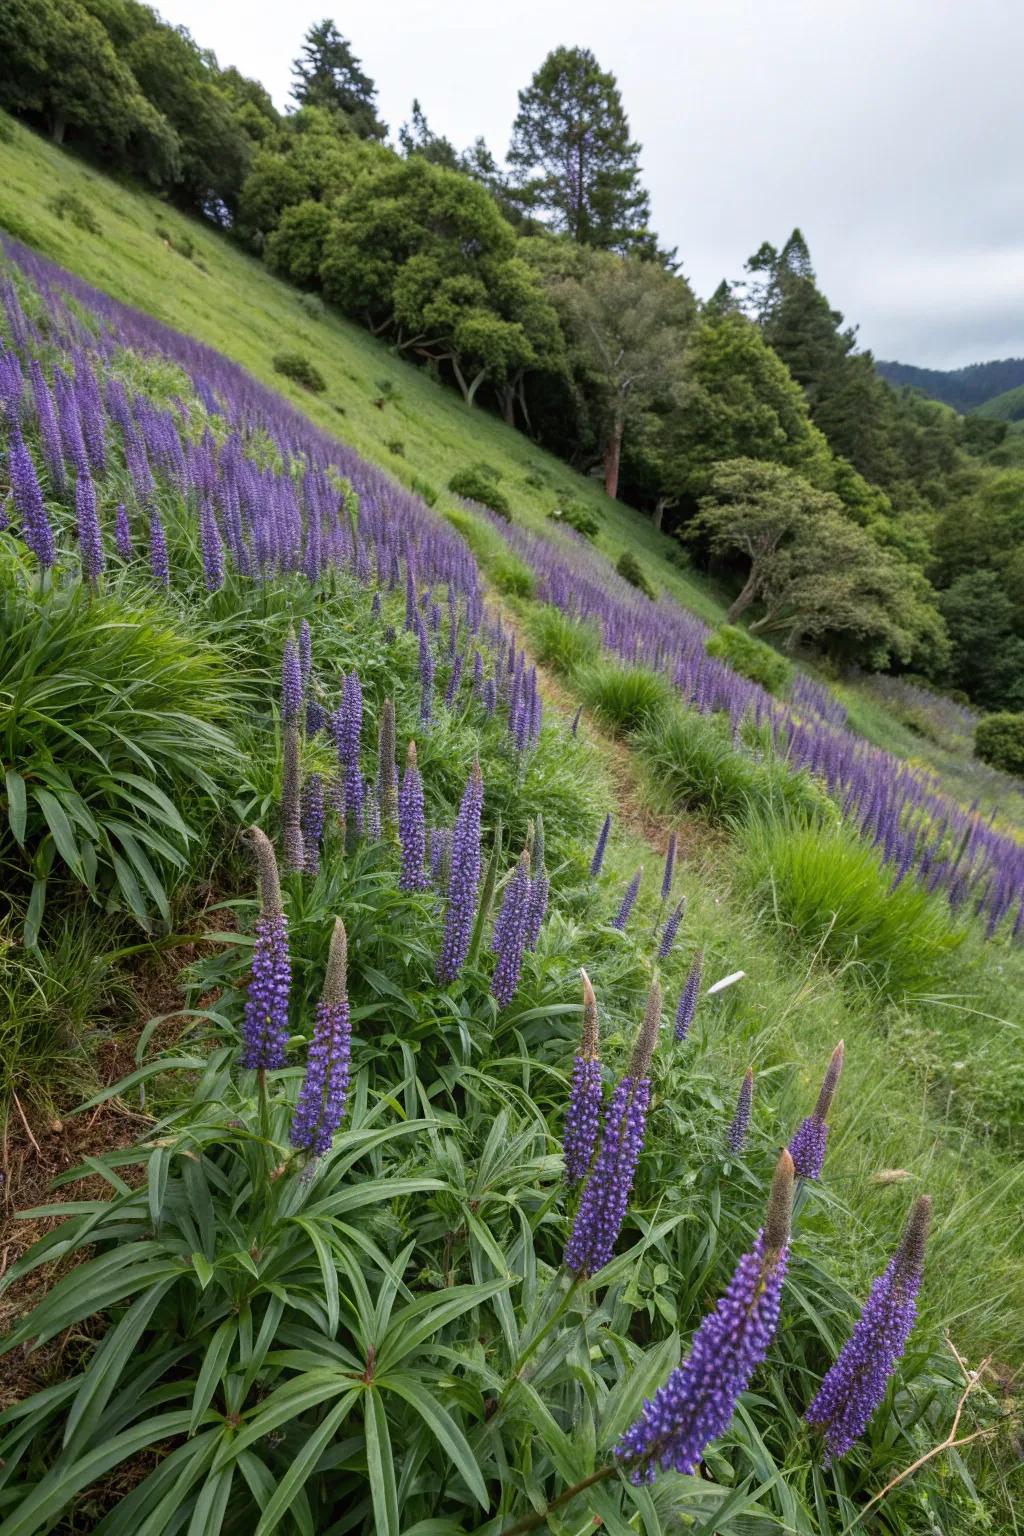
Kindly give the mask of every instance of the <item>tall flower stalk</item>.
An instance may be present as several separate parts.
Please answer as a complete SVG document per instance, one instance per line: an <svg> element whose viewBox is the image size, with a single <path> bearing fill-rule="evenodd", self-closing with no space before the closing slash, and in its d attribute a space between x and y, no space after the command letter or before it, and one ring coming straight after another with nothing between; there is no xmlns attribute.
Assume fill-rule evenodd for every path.
<svg viewBox="0 0 1024 1536"><path fill-rule="evenodd" d="M612 822L611 813L606 816L600 832L590 866L590 879L596 879L600 873L603 863Z"/></svg>
<svg viewBox="0 0 1024 1536"><path fill-rule="evenodd" d="M764 1361L778 1325L782 1290L787 1264L793 1188L793 1163L788 1151L783 1150L776 1166L765 1224L750 1251L742 1257L725 1292L713 1312L704 1319L694 1337L688 1359L674 1370L652 1399L645 1401L640 1418L623 1436L614 1454L636 1484L652 1481L658 1469L694 1474L708 1445L724 1433L733 1418L740 1395L748 1387L755 1370Z"/></svg>
<svg viewBox="0 0 1024 1536"><path fill-rule="evenodd" d="M261 909L255 927L256 938L243 1021L243 1067L262 1071L283 1067L288 1036L289 995L291 976L287 921L283 911L277 865L273 846L261 829L252 826L250 833L257 861Z"/></svg>
<svg viewBox="0 0 1024 1536"><path fill-rule="evenodd" d="M475 763L462 798L452 838L450 868L447 881L447 904L442 945L437 965L437 976L440 984L447 984L458 976L467 957L473 932L481 865L481 821L483 801L483 781L479 763Z"/></svg>
<svg viewBox="0 0 1024 1536"><path fill-rule="evenodd" d="M753 1094L754 1074L752 1067L748 1067L741 1085L733 1118L728 1135L728 1143L730 1151L737 1155L745 1146L750 1124Z"/></svg>
<svg viewBox="0 0 1024 1536"><path fill-rule="evenodd" d="M566 1184L572 1189L579 1184L590 1169L598 1133L602 1100L602 1083L598 1044L598 1008L593 988L586 971L581 969L583 992L583 1020L579 1052L575 1058L563 1139L563 1152Z"/></svg>
<svg viewBox="0 0 1024 1536"><path fill-rule="evenodd" d="M294 1148L308 1152L315 1158L327 1152L344 1115L350 1076L351 1025L347 985L347 935L341 918L337 918L333 929L327 969L320 1000L317 1007L313 1037L309 1049L307 1069L295 1108L290 1131L290 1139Z"/></svg>
<svg viewBox="0 0 1024 1536"><path fill-rule="evenodd" d="M407 891L423 890L430 884L424 868L426 849L426 831L422 780L418 768L415 742L410 740L398 804L398 823L401 852L401 868L398 888Z"/></svg>
<svg viewBox="0 0 1024 1536"><path fill-rule="evenodd" d="M685 1040L693 1020L699 995L703 969L703 953L699 950L695 953L677 1008L674 1025L675 1039L680 1043Z"/></svg>
<svg viewBox="0 0 1024 1536"><path fill-rule="evenodd" d="M805 1414L808 1422L823 1434L825 1463L843 1456L862 1434L885 1396L888 1380L902 1355L916 1317L916 1299L923 1272L924 1254L931 1217L931 1197L921 1196L916 1199L900 1243L884 1273L876 1279L856 1325Z"/></svg>
<svg viewBox="0 0 1024 1536"><path fill-rule="evenodd" d="M639 890L643 872L641 868L636 871L625 892L618 911L611 922L611 926L620 931L624 931L636 901Z"/></svg>
<svg viewBox="0 0 1024 1536"><path fill-rule="evenodd" d="M789 1149L793 1158L796 1175L803 1178L818 1179L822 1173L828 1137L827 1119L841 1075L844 1057L844 1042L840 1041L834 1050L824 1077L814 1111L802 1123L792 1138Z"/></svg>
<svg viewBox="0 0 1024 1536"><path fill-rule="evenodd" d="M650 988L644 1019L639 1029L628 1071L617 1084L607 1110L599 1149L591 1172L587 1180L565 1254L566 1266L578 1275L593 1275L611 1259L626 1213L635 1172L644 1141L651 1089L649 1070L661 1022L661 990L656 980Z"/></svg>

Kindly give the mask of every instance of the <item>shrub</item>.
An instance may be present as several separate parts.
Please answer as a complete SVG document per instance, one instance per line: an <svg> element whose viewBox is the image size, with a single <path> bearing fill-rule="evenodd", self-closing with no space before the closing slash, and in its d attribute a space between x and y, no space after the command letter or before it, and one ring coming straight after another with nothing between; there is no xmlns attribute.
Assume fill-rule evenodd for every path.
<svg viewBox="0 0 1024 1536"><path fill-rule="evenodd" d="M582 667L597 661L601 646L600 636L592 626L573 619L552 605L544 604L530 618L530 634L537 660L563 674L571 673Z"/></svg>
<svg viewBox="0 0 1024 1536"><path fill-rule="evenodd" d="M389 452L396 456L401 457L405 457L405 445L403 440L395 438L387 440L385 445Z"/></svg>
<svg viewBox="0 0 1024 1536"><path fill-rule="evenodd" d="M656 592L635 555L630 551L625 551L620 555L615 568L619 575L631 585L641 591L653 601L656 597Z"/></svg>
<svg viewBox="0 0 1024 1536"><path fill-rule="evenodd" d="M311 200L305 200L285 208L277 226L266 240L263 251L265 261L272 270L302 285L315 285L319 279L319 271L331 222L331 212L326 204Z"/></svg>
<svg viewBox="0 0 1024 1536"><path fill-rule="evenodd" d="M907 877L894 890L892 870L882 866L876 849L844 824L807 826L791 817L776 815L752 820L743 835L744 851L738 875L768 922L780 925L803 950L819 955L850 980L866 980L890 998L926 993L940 979L948 959L962 941L945 904Z"/></svg>
<svg viewBox="0 0 1024 1536"><path fill-rule="evenodd" d="M193 258L195 249L193 241L187 233L180 231L173 231L162 223L158 222L155 227L155 234L178 254L189 260Z"/></svg>
<svg viewBox="0 0 1024 1536"><path fill-rule="evenodd" d="M548 513L549 520L567 524L589 540L595 538L600 531L601 523L597 515L579 501L569 501Z"/></svg>
<svg viewBox="0 0 1024 1536"><path fill-rule="evenodd" d="M289 378L312 392L321 393L326 389L326 383L321 373L305 355L296 351L276 354L273 359L273 367L276 372Z"/></svg>
<svg viewBox="0 0 1024 1536"><path fill-rule="evenodd" d="M487 568L492 581L498 590L509 595L531 599L535 591L535 577L531 568L511 552L505 552L498 555Z"/></svg>
<svg viewBox="0 0 1024 1536"><path fill-rule="evenodd" d="M982 761L993 767L1018 777L1024 778L1024 713L1004 711L992 714L982 718L975 729L974 744L975 755Z"/></svg>
<svg viewBox="0 0 1024 1536"><path fill-rule="evenodd" d="M428 506L432 507L436 505L438 497L438 491L432 484L418 477L414 476L410 482L410 488L415 494L419 495Z"/></svg>
<svg viewBox="0 0 1024 1536"><path fill-rule="evenodd" d="M745 631L730 625L722 625L707 641L705 647L708 654L721 660L741 675L759 684L773 694L781 695L787 690L792 680L794 670L792 664L771 647Z"/></svg>
<svg viewBox="0 0 1024 1536"><path fill-rule="evenodd" d="M66 217L79 229L94 235L101 234L101 227L89 205L75 193L66 190L60 192L51 199L48 206L62 223Z"/></svg>
<svg viewBox="0 0 1024 1536"><path fill-rule="evenodd" d="M12 587L0 602L0 672L6 683L0 714L0 751L6 771L6 815L0 829L0 855L9 869L19 869L30 891L25 922L26 943L36 942L50 882L66 876L84 886L96 901L126 908L148 930L154 910L168 921L167 878L186 868L186 851L195 834L191 821L204 804L209 814L238 754L218 723L227 708L226 676L220 654L197 637L122 600L92 598L81 588L57 590L42 598Z"/></svg>
<svg viewBox="0 0 1024 1536"><path fill-rule="evenodd" d="M482 504L507 521L511 521L511 511L507 497L496 483L496 474L478 465L461 469L453 474L448 483L449 490L460 497Z"/></svg>
<svg viewBox="0 0 1024 1536"><path fill-rule="evenodd" d="M673 699L673 690L667 678L642 666L627 667L609 660L599 660L580 674L579 687L583 700L605 724L617 733L629 734L640 730L654 718L662 716Z"/></svg>
<svg viewBox="0 0 1024 1536"><path fill-rule="evenodd" d="M311 293L304 293L299 295L298 301L301 308L310 319L316 321L321 321L326 318L327 312L326 306L319 294Z"/></svg>
<svg viewBox="0 0 1024 1536"><path fill-rule="evenodd" d="M399 398L399 393L393 381L388 376L375 381L378 393L371 402L379 409L383 409L387 405L393 403Z"/></svg>

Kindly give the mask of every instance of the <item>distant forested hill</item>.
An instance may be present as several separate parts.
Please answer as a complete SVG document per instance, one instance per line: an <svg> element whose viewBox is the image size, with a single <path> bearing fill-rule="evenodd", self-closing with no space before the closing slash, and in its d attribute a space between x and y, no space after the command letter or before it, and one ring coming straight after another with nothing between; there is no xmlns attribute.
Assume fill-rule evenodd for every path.
<svg viewBox="0 0 1024 1536"><path fill-rule="evenodd" d="M893 361L877 361L876 367L881 376L894 386L909 386L964 413L977 409L996 397L1024 385L1024 358L1012 358L969 365L960 369L947 371L924 368ZM1017 419L1016 415L1008 416L999 411L998 419Z"/></svg>

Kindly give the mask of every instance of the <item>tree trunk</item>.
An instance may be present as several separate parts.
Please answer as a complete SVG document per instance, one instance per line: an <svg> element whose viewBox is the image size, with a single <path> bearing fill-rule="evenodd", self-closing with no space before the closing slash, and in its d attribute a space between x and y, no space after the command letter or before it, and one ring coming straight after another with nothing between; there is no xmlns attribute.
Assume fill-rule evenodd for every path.
<svg viewBox="0 0 1024 1536"><path fill-rule="evenodd" d="M63 144L66 127L66 114L60 109L54 109L51 115L50 127L53 142L59 146Z"/></svg>
<svg viewBox="0 0 1024 1536"><path fill-rule="evenodd" d="M743 588L728 610L726 616L726 622L731 623L750 606L756 596L758 581L757 564L753 565Z"/></svg>
<svg viewBox="0 0 1024 1536"><path fill-rule="evenodd" d="M659 497L656 503L652 517L652 521L654 528L660 531L663 525L663 520L665 511L670 503L670 499L666 497Z"/></svg>
<svg viewBox="0 0 1024 1536"><path fill-rule="evenodd" d="M606 493L612 500L617 497L620 468L621 452L624 427L622 421L615 421L604 454L604 484Z"/></svg>
<svg viewBox="0 0 1024 1536"><path fill-rule="evenodd" d="M467 403L471 406L474 404L475 396L480 385L486 377L486 369L481 369L472 381L466 394Z"/></svg>
<svg viewBox="0 0 1024 1536"><path fill-rule="evenodd" d="M504 385L497 391L500 404L502 417L505 423L511 427L515 427L515 402L516 398L514 387L509 385Z"/></svg>

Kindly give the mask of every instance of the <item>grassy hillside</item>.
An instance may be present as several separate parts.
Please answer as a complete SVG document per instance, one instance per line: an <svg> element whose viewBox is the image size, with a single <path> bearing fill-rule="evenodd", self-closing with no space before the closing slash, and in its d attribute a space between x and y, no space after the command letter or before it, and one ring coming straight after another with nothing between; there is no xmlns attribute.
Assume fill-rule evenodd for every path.
<svg viewBox="0 0 1024 1536"><path fill-rule="evenodd" d="M978 415L1002 421L1017 422L1024 419L1024 384L995 395L976 409Z"/></svg>
<svg viewBox="0 0 1024 1536"><path fill-rule="evenodd" d="M803 1181L782 1330L769 1363L698 1477L660 1477L652 1492L611 1481L553 1516L551 1529L669 1532L915 1533L1015 1529L1014 1387L1024 1296L1021 1027L1011 1003L1024 989L1022 948L885 867L808 771L793 771L755 726L700 714L659 672L620 664L585 622L498 584L487 599L542 660L543 719L524 749L512 718L530 663L508 681L508 633L480 621L476 571L458 542L413 502L371 512L375 463L452 514L499 579L506 548L491 521L468 517L442 488L455 468L482 462L500 473L522 535L570 496L602 517L598 554L636 553L656 586L709 621L722 613L714 590L667 560L674 547L640 517L331 315L315 318L299 297L221 239L16 129L0 146L0 225L104 290L219 348L361 454L362 537L419 536L422 639L409 631L405 580L369 594L378 557L305 574L288 565L206 591L195 508L163 465L155 498L172 546L166 591L154 576L134 504L135 548L115 559L109 523L128 482L118 431L99 487L109 564L101 596L77 581L76 497L47 486L68 580L47 585L3 568L26 620L9 638L9 671L35 657L39 605L68 623L64 666L86 679L76 708L104 729L101 634L136 625L144 645L179 658L159 707L177 711L167 778L195 830L162 929L143 943L123 903L98 918L79 882L36 957L20 947L29 887L20 855L0 959L9 1012L0 1048L17 1100L11 1173L34 1167L31 1120L47 1154L7 1201L39 1205L52 1168L95 1158L69 1215L84 1261L48 1293L20 1268L2 1314L17 1341L52 1332L3 1397L0 1515L22 1536L49 1528L217 1532L285 1530L502 1533L608 1461L614 1441L680 1354L758 1227L774 1156L812 1106L825 1062L841 1036L848 1060L831 1122L825 1178ZM374 779L385 697L395 701L399 744L416 735L431 827L451 826L476 757L485 784L483 822L505 904L524 837L552 882L546 920L510 1003L499 1002L491 943L473 943L462 976L438 982L438 946L453 889L400 887L397 840L330 819L317 871L292 869L283 882L293 961L293 1039L286 1069L240 1072L255 907L245 823L274 832L296 758L303 777L335 772L334 745L281 695L282 652L304 619L312 628L307 702L335 706L342 673L361 676L366 712L354 766ZM613 1269L562 1286L575 1200L562 1186L561 1131L578 1027L580 965L597 987L607 1076L623 1072L649 995L655 1024L652 1120ZM919 1324L895 1387L854 1455L827 1472L801 1415L919 1192L933 1195L936 1217ZM290 1124L335 916L348 924L353 1070L347 1120L324 1160L300 1178ZM288 493L290 417L222 373L238 454L260 460L267 493ZM947 1433L965 1379L945 1335L974 1365L993 1354L960 1428L980 1436L960 1457L939 1457L864 1519L864 1504ZM963 750L919 735L865 684L847 694L865 737L965 770ZM210 407L186 377L118 359L196 448ZM616 606L620 656L652 616L601 564L567 543L577 583ZM280 350L303 350L328 382L323 397L295 388L272 369ZM734 1155L725 1138L746 1066L757 1070L752 1131ZM680 928L663 954L665 852L675 835ZM33 834L46 838L38 787L39 721L16 744L31 764ZM460 635L474 640L494 699L453 668ZM704 988L685 1042L671 1028L702 954ZM74 1074L92 1071L105 1086L73 1122ZM592 874L593 840L606 814L614 823L603 870ZM199 795L183 733L206 743ZM647 870L636 907L617 921L632 875ZM519 544L540 587L548 553ZM69 1121L103 1140L64 1145ZM99 1351L97 1309L118 1320ZM140 1060L156 1078L115 1085ZM835 700L802 694L807 717ZM133 810L151 836L152 805ZM170 411L183 377L186 411Z"/></svg>
<svg viewBox="0 0 1024 1536"><path fill-rule="evenodd" d="M519 522L542 529L547 514L569 498L582 501L602 519L598 546L614 560L626 547L657 565L657 584L710 623L720 619L723 608L710 584L674 567L664 558L678 550L677 542L654 531L649 521L605 497L602 489L491 416L468 407L452 391L392 354L360 328L316 304L313 318L302 296L215 232L131 187L117 184L10 121L10 137L0 141L0 226L91 282L222 351L295 403L319 425L335 433L441 508L455 505L446 484L456 469L481 462L496 469ZM322 396L309 392L273 371L274 355L295 350L306 353L328 385ZM54 209L70 196L91 210L99 233L77 227L70 213L61 218ZM178 253L174 246L194 249L191 259Z"/></svg>

